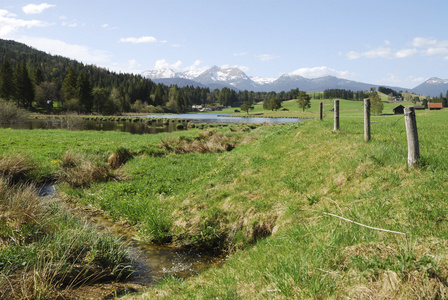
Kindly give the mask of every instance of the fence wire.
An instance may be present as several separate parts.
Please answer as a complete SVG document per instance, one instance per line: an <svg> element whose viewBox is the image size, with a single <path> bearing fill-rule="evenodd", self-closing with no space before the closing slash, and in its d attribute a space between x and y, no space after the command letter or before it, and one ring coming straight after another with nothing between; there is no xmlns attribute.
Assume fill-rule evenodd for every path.
<svg viewBox="0 0 448 300"><path fill-rule="evenodd" d="M388 128L388 135L399 152L404 159L407 160L407 158L405 154L391 134L393 128L405 117L404 114L399 118L393 122L384 115L380 114L376 115L372 114L372 112L370 108L368 111L371 117L372 116L377 116L381 117L386 125L386 128ZM327 116L325 108L323 105L322 110L323 108L322 119L323 119ZM364 102L360 100L362 107L361 105L360 111L364 113ZM334 105L333 107L333 113L334 111Z"/></svg>

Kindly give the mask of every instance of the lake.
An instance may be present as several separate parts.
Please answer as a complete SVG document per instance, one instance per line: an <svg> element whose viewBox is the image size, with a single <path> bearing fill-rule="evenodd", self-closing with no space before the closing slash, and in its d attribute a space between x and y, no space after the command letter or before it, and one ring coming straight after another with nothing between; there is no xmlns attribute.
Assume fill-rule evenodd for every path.
<svg viewBox="0 0 448 300"><path fill-rule="evenodd" d="M304 119L294 118L265 118L254 116L249 115L248 117L234 117L228 116L232 114L223 114L201 113L192 113L194 114L158 115L148 115L144 117L151 118L156 118L179 119L187 119L194 123L205 123L210 124L214 123L219 124L245 123L296 123L300 121L304 121Z"/></svg>
<svg viewBox="0 0 448 300"><path fill-rule="evenodd" d="M24 122L15 124L0 124L0 128L25 129L59 129L64 128L72 130L85 130L130 132L132 134L152 134L164 132L171 132L181 130L185 130L190 122L197 124L219 124L226 125L236 123L294 123L304 121L304 119L292 118L263 118L254 116L244 117L231 117L223 114L197 113L194 114L148 115L139 118L143 119L137 122L123 121L97 120L88 120L80 119L68 127L62 116L60 118L38 119L30 119ZM143 122L147 119L158 119L153 122ZM170 119L169 122L161 120L163 119ZM182 123L182 126L177 125Z"/></svg>

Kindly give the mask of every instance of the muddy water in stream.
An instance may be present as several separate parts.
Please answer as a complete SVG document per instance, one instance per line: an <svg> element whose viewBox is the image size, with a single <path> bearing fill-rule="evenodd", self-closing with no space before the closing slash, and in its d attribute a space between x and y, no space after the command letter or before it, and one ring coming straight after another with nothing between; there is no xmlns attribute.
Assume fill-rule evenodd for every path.
<svg viewBox="0 0 448 300"><path fill-rule="evenodd" d="M135 233L131 227L121 224L115 223L108 219L102 216L101 212L93 208L73 207L69 210L81 219L92 225L100 231L104 232L108 232L120 238L126 243L129 256L134 262L133 267L135 271L124 283L101 283L84 287L74 292L74 299L108 299L118 294L141 291L145 287L152 285L164 277L169 276L184 278L194 275L212 266L220 266L226 258L213 256L196 251L182 249L172 246L159 246L139 241L134 239ZM50 197L58 197L54 186L47 186L40 191L41 196Z"/></svg>

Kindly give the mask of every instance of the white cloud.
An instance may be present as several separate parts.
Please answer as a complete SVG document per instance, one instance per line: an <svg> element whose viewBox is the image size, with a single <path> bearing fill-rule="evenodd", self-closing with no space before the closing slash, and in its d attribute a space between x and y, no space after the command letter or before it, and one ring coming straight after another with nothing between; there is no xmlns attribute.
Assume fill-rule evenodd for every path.
<svg viewBox="0 0 448 300"><path fill-rule="evenodd" d="M248 54L245 52L240 52L238 53L234 53L233 55L238 57L239 56L245 56Z"/></svg>
<svg viewBox="0 0 448 300"><path fill-rule="evenodd" d="M420 77L409 76L405 78L402 78L392 73L390 73L385 75L387 76L379 80L375 83L382 85L382 84L387 85L393 85L411 88L416 86L415 85L423 82L428 78Z"/></svg>
<svg viewBox="0 0 448 300"><path fill-rule="evenodd" d="M395 57L398 58L404 58L411 57L417 54L418 52L418 50L416 49L403 49L396 52L395 53Z"/></svg>
<svg viewBox="0 0 448 300"><path fill-rule="evenodd" d="M42 27L51 26L48 23L37 20L24 20L17 18L17 16L4 9L0 9L0 38L6 38L11 36L21 29L29 29L35 27Z"/></svg>
<svg viewBox="0 0 448 300"><path fill-rule="evenodd" d="M331 68L329 68L325 66L320 66L322 67L306 68L301 68L294 71L289 74L295 75L299 75L302 76L306 78L317 78L325 76L335 76L341 78L349 78L354 76L354 74L350 72L346 71L338 71Z"/></svg>
<svg viewBox="0 0 448 300"><path fill-rule="evenodd" d="M120 42L127 43L131 43L135 44L142 43L156 43L157 41L157 39L151 36L142 36L144 37L134 38L136 37L122 38L121 37Z"/></svg>
<svg viewBox="0 0 448 300"><path fill-rule="evenodd" d="M127 69L130 70L134 70L138 69L141 65L136 61L138 60L132 59L128 61L128 65Z"/></svg>
<svg viewBox="0 0 448 300"><path fill-rule="evenodd" d="M182 61L178 60L178 61L172 64L171 64L165 60L167 59L160 59L162 60L157 60L155 64L155 69L162 69L169 68L173 70L178 70L182 64Z"/></svg>
<svg viewBox="0 0 448 300"><path fill-rule="evenodd" d="M69 44L62 41L44 38L27 37L23 37L18 39L21 42L53 55L59 55L87 63L97 64L99 63L104 64L108 64L112 61L112 57L111 53L103 50L93 49L83 45Z"/></svg>
<svg viewBox="0 0 448 300"><path fill-rule="evenodd" d="M359 59L363 57L370 58L384 58L388 59L401 58L406 58L411 57L416 55L437 56L441 57L445 60L448 59L448 40L439 41L435 39L431 38L415 37L410 44L411 44L413 48L405 48L397 50L389 47L385 47L381 46L371 50L363 52L352 51L346 52L346 57L351 60ZM385 41L386 45L390 45L390 41Z"/></svg>
<svg viewBox="0 0 448 300"><path fill-rule="evenodd" d="M393 57L391 48L388 48L381 46L374 49L369 50L364 52L350 51L346 54L346 57L351 60L354 60L359 59L363 57L372 58L376 58L380 57L385 58L389 58Z"/></svg>
<svg viewBox="0 0 448 300"><path fill-rule="evenodd" d="M229 65L225 64L227 65L223 65L220 67L226 69L233 68L237 68L244 72L248 72L250 69L249 67L237 65L232 65L234 66Z"/></svg>
<svg viewBox="0 0 448 300"><path fill-rule="evenodd" d="M75 21L74 21L70 23L68 22L64 22L63 21L62 26L73 27L71 28L77 27L80 25Z"/></svg>
<svg viewBox="0 0 448 300"><path fill-rule="evenodd" d="M35 5L37 4L29 4L21 8L25 14L39 14L43 12L45 10L52 7L55 7L55 5L53 5L46 3Z"/></svg>
<svg viewBox="0 0 448 300"><path fill-rule="evenodd" d="M269 54L259 54L261 55L256 55L257 58L262 61L268 61L273 59L277 57L274 56Z"/></svg>

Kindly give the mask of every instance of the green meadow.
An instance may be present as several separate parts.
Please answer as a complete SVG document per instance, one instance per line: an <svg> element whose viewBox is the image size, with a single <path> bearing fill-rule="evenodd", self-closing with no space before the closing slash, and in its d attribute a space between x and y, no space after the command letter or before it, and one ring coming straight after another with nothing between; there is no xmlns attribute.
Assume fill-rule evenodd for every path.
<svg viewBox="0 0 448 300"><path fill-rule="evenodd" d="M383 115L372 115L372 140L366 143L363 138L363 102L340 100L340 131L333 131L333 100L324 100L325 119L318 121L319 101L313 100L309 110L299 111L295 100L282 103L289 111L269 112L256 105L249 115L308 118L306 122L278 125L248 125L199 129L153 135L134 135L116 132L81 132L61 130L0 130L0 157L23 154L36 166L27 175L28 180L39 183L57 179L60 196L68 201L95 207L117 222L125 222L136 229L136 238L159 244L170 243L175 245L218 252L227 257L223 266L211 268L196 276L185 279L168 277L142 294L127 296L134 299L206 299L339 298L378 299L447 298L448 252L448 111L416 111L421 156L418 166L412 169L407 168L407 141L403 115L389 115L394 107L403 103L384 103ZM116 170L105 169L109 156L123 150L132 157ZM95 170L87 173L87 180L63 180L82 173L86 164Z"/></svg>

